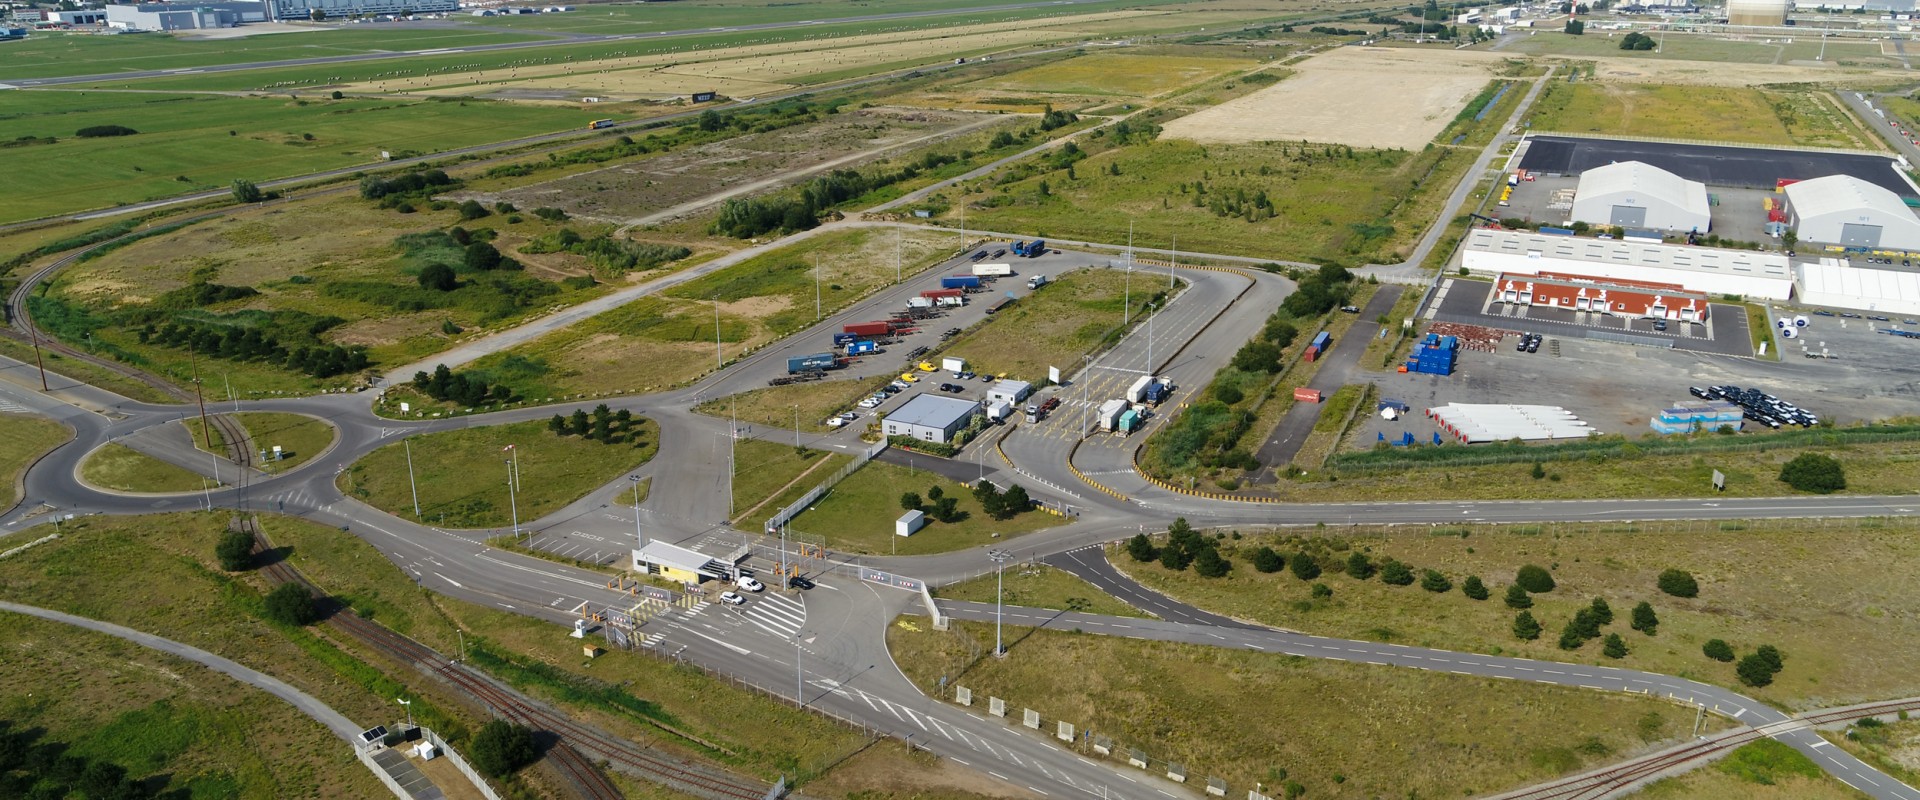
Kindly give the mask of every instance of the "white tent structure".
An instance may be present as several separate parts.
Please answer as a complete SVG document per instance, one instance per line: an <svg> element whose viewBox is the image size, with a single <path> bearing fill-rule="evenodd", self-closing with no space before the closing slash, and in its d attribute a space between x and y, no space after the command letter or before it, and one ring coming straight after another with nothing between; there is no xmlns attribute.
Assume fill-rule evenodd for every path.
<svg viewBox="0 0 1920 800"><path fill-rule="evenodd" d="M1848 175L1834 175L1790 184L1785 187L1790 220L1800 241L1859 247L1907 250L1920 250L1920 220L1895 192Z"/></svg>
<svg viewBox="0 0 1920 800"><path fill-rule="evenodd" d="M1474 443L1513 440L1539 440L1585 438L1597 432L1566 409L1556 406L1497 404L1449 404L1428 409L1427 413L1442 430L1465 443Z"/></svg>
<svg viewBox="0 0 1920 800"><path fill-rule="evenodd" d="M1706 186L1642 162L1628 161L1590 169L1581 174L1570 219L1591 224L1635 228L1707 232L1711 226Z"/></svg>
<svg viewBox="0 0 1920 800"><path fill-rule="evenodd" d="M1799 300L1807 305L1855 309L1920 316L1920 273L1858 267L1836 258L1822 258L1816 262L1797 265L1800 282Z"/></svg>

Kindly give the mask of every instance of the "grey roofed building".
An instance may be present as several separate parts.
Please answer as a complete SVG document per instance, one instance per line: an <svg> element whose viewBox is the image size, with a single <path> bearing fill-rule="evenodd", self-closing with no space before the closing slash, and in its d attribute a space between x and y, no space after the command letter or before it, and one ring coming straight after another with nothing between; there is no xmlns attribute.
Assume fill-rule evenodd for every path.
<svg viewBox="0 0 1920 800"><path fill-rule="evenodd" d="M1627 161L1587 170L1580 176L1570 219L1596 225L1706 232L1710 227L1709 201L1704 184L1682 178L1668 171L1637 161Z"/></svg>
<svg viewBox="0 0 1920 800"><path fill-rule="evenodd" d="M1789 216L1797 237L1802 241L1858 247L1909 250L1920 250L1920 220L1897 194L1874 184L1846 175L1834 175L1790 184L1785 187Z"/></svg>
<svg viewBox="0 0 1920 800"><path fill-rule="evenodd" d="M974 415L981 412L980 402L927 394L920 394L883 418L883 433L887 436L903 435L929 442L949 443L954 434L966 427Z"/></svg>

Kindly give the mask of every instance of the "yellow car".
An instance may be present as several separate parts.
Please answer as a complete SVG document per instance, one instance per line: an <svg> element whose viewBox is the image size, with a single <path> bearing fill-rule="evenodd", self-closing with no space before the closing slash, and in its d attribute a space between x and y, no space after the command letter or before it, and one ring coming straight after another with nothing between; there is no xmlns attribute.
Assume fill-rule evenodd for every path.
<svg viewBox="0 0 1920 800"><path fill-rule="evenodd" d="M901 373L899 377L900 380L908 383L914 383L918 381L918 376L911 372Z"/></svg>
<svg viewBox="0 0 1920 800"><path fill-rule="evenodd" d="M930 362L922 362L917 365L917 367L920 371L926 373L932 373L937 371L937 367Z"/></svg>

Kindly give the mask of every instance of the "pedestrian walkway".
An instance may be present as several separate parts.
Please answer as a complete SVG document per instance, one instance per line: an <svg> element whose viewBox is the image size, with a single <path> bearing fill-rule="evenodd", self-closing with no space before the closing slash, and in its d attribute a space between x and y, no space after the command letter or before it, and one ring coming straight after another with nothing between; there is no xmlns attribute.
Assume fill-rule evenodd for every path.
<svg viewBox="0 0 1920 800"><path fill-rule="evenodd" d="M803 603L774 593L767 593L756 597L741 609L741 614L755 624L780 637L791 638L805 625L806 612Z"/></svg>

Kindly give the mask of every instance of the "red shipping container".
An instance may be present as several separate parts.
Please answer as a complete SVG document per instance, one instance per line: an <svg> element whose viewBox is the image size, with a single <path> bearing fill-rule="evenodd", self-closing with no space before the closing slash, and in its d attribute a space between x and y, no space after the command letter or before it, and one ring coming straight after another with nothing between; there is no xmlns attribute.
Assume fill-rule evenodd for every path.
<svg viewBox="0 0 1920 800"><path fill-rule="evenodd" d="M887 334L892 330L892 326L886 322L867 322L843 325L843 332L863 336L882 336Z"/></svg>
<svg viewBox="0 0 1920 800"><path fill-rule="evenodd" d="M1308 362L1312 362L1316 361L1319 351L1316 346L1309 345L1304 351L1303 356L1304 360Z"/></svg>
<svg viewBox="0 0 1920 800"><path fill-rule="evenodd" d="M1318 403L1323 399L1320 390L1310 388L1300 387L1293 390L1294 398L1298 401Z"/></svg>

